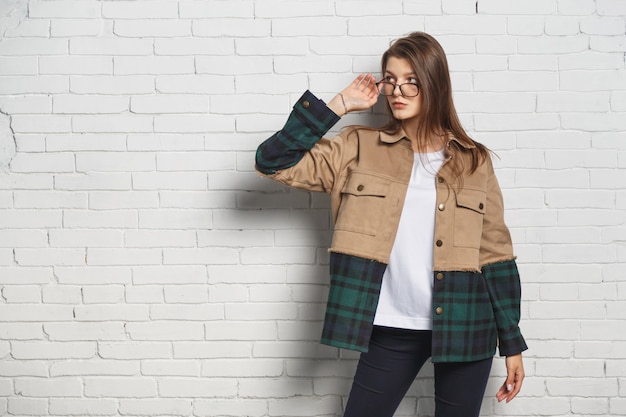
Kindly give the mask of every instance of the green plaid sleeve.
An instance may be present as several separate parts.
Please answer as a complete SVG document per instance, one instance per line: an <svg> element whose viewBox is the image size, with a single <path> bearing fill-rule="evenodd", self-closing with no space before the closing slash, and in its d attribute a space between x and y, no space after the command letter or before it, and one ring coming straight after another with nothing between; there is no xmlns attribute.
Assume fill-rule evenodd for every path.
<svg viewBox="0 0 626 417"><path fill-rule="evenodd" d="M482 266L482 273L485 279L495 316L498 333L500 356L508 356L517 354L527 349L527 346L519 328L520 312L521 286L517 266L515 260L511 260Z"/></svg>
<svg viewBox="0 0 626 417"><path fill-rule="evenodd" d="M301 160L305 153L313 147L316 142L341 118L327 107L325 103L307 90L296 103L284 127L261 144L258 148L256 154L256 169L265 174L273 174L278 171L294 166Z"/></svg>

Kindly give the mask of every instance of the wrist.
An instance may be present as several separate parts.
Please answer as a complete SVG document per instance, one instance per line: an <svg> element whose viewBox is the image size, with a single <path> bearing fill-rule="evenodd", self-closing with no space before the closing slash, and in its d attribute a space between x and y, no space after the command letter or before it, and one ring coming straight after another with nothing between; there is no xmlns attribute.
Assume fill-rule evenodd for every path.
<svg viewBox="0 0 626 417"><path fill-rule="evenodd" d="M338 93L327 105L329 108L331 110L336 114L341 117L348 113L347 107L345 104L345 98L344 100L342 93Z"/></svg>

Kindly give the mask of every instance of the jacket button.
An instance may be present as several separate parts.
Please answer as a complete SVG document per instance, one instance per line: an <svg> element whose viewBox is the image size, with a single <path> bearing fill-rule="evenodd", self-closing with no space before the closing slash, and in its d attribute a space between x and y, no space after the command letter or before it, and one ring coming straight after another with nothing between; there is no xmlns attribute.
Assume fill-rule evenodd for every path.
<svg viewBox="0 0 626 417"><path fill-rule="evenodd" d="M441 203L443 204L439 204L438 206L438 210L440 211L444 211L445 209L445 204Z"/></svg>
<svg viewBox="0 0 626 417"><path fill-rule="evenodd" d="M443 183L444 181L445 180L441 177L438 177L437 180L438 183Z"/></svg>
<svg viewBox="0 0 626 417"><path fill-rule="evenodd" d="M442 240L437 240L436 242L436 246L439 247L441 247L443 244Z"/></svg>
<svg viewBox="0 0 626 417"><path fill-rule="evenodd" d="M302 104L304 108L308 108L310 106L310 102L308 100L304 100Z"/></svg>
<svg viewBox="0 0 626 417"><path fill-rule="evenodd" d="M482 203L479 204L479 209L483 210L482 209L484 208L484 204Z"/></svg>
<svg viewBox="0 0 626 417"><path fill-rule="evenodd" d="M437 307L435 311L437 315L441 315L443 312L443 308L441 307Z"/></svg>
<svg viewBox="0 0 626 417"><path fill-rule="evenodd" d="M357 191L362 191L364 189L364 185L360 184L362 185L358 185L357 187Z"/></svg>
<svg viewBox="0 0 626 417"><path fill-rule="evenodd" d="M436 274L436 279L440 281L443 280L444 276L444 274L440 272Z"/></svg>

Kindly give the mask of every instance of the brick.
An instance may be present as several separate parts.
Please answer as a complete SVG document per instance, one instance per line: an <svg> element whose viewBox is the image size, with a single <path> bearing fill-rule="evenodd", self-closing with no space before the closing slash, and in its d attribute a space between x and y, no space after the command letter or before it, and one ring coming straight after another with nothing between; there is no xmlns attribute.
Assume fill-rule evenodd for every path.
<svg viewBox="0 0 626 417"><path fill-rule="evenodd" d="M626 36L617 36L603 37L597 36L599 37L593 37L590 41L590 49L593 50L603 52L626 52Z"/></svg>
<svg viewBox="0 0 626 417"><path fill-rule="evenodd" d="M557 0L532 0L521 3L513 0L480 0L478 9L479 13L492 14L509 14L513 15L522 14L528 14L549 15L557 12Z"/></svg>
<svg viewBox="0 0 626 417"><path fill-rule="evenodd" d="M95 38L72 38L69 42L69 51L71 55L148 55L152 54L153 48L153 42L148 39Z"/></svg>
<svg viewBox="0 0 626 417"><path fill-rule="evenodd" d="M183 20L165 19L153 18L147 12L138 16L138 19L128 20L116 20L114 28L114 32L118 37L139 38L161 37L163 38L178 37L187 37L191 36L191 22ZM132 15L125 14L120 19L126 19ZM150 3L150 7L154 1L144 3ZM169 3L175 6L175 3L171 2ZM165 16L154 16L157 17L167 17ZM143 2L135 2L139 4Z"/></svg>
<svg viewBox="0 0 626 417"><path fill-rule="evenodd" d="M501 92L505 91L510 92L545 91L556 91L558 82L556 74L544 71L540 72L482 72L474 74L474 86L477 91L497 92Z"/></svg>
<svg viewBox="0 0 626 417"><path fill-rule="evenodd" d="M204 150L204 139L202 135L170 134L130 134L127 140L127 147L129 151L181 151Z"/></svg>
<svg viewBox="0 0 626 417"><path fill-rule="evenodd" d="M246 358L250 357L251 349L251 343L247 342L234 342L232 340L223 342L209 342L205 341L199 342L174 342L174 358L192 359L213 358Z"/></svg>
<svg viewBox="0 0 626 417"><path fill-rule="evenodd" d="M511 35L518 35L539 36L544 34L545 21L545 17L537 16L518 16L512 15L507 17L507 33Z"/></svg>
<svg viewBox="0 0 626 417"><path fill-rule="evenodd" d="M107 266L105 267L55 267L55 275L61 284L87 285L116 284L123 284L131 282L131 273L130 268L125 267Z"/></svg>
<svg viewBox="0 0 626 417"><path fill-rule="evenodd" d="M121 96L107 96L85 95L56 95L53 100L53 112L59 114L81 114L122 113L129 111L129 98Z"/></svg>
<svg viewBox="0 0 626 417"><path fill-rule="evenodd" d="M335 10L332 2L328 1L321 1L310 5L310 7L302 8L291 2L283 0L273 0L255 4L254 12L256 17L268 18L310 16L326 16L335 14Z"/></svg>
<svg viewBox="0 0 626 417"><path fill-rule="evenodd" d="M256 37L279 36L284 36L284 30L293 27L289 22L300 19L289 19L272 21L263 19L251 20L246 20L235 18L224 18L220 19L196 19L193 23L193 35L197 37ZM323 28L325 34L327 29ZM319 25L318 29L323 29ZM331 23L330 21L324 23Z"/></svg>
<svg viewBox="0 0 626 417"><path fill-rule="evenodd" d="M188 266L170 266L148 267L139 267L133 268L133 281L136 285L155 284L201 284L206 283L207 277L206 268L199 266Z"/></svg>
<svg viewBox="0 0 626 417"><path fill-rule="evenodd" d="M80 172L97 171L103 172L154 171L156 168L156 155L153 153L134 152L132 153L108 153L104 155L100 153L82 153L76 154L76 171Z"/></svg>
<svg viewBox="0 0 626 417"><path fill-rule="evenodd" d="M196 285L186 285L182 286L176 285L174 286L164 287L164 298L166 303L195 304L207 303L209 300L209 294L208 287Z"/></svg>
<svg viewBox="0 0 626 417"><path fill-rule="evenodd" d="M55 55L67 55L68 51L68 41L59 39L19 38L10 38L4 39L0 46L0 56L22 56Z"/></svg>
<svg viewBox="0 0 626 417"><path fill-rule="evenodd" d="M181 18L226 18L232 17L245 18L252 18L255 14L255 3L251 0L237 0L229 2L216 0L210 1L185 0L180 1L179 12Z"/></svg>
<svg viewBox="0 0 626 417"><path fill-rule="evenodd" d="M79 359L84 359L93 358L96 353L96 344L93 342L51 342L43 341L39 342L23 341L13 342L11 351L13 358L20 360L56 360Z"/></svg>
<svg viewBox="0 0 626 417"><path fill-rule="evenodd" d="M56 135L54 134L46 135L46 149L51 152L60 151L121 151L126 150L125 141L127 135L119 134L78 134L74 135L70 134L64 135L65 134Z"/></svg>
<svg viewBox="0 0 626 417"><path fill-rule="evenodd" d="M158 197L158 193L154 191L134 191L128 192L106 191L94 191L89 193L89 201L88 205L90 209L95 210L131 209L150 208L156 208L159 206Z"/></svg>
<svg viewBox="0 0 626 417"><path fill-rule="evenodd" d="M163 95L145 96L133 97L131 100L131 111L134 113L145 113L149 114L168 113L206 113L209 106L209 97L198 95L186 95L164 94Z"/></svg>
<svg viewBox="0 0 626 417"><path fill-rule="evenodd" d="M252 417L261 417L267 415L267 401L256 399L239 399L235 400L223 399L213 399L209 400L194 400L194 414L203 417L209 417L217 415L226 415L231 414L240 415L244 415Z"/></svg>
<svg viewBox="0 0 626 417"><path fill-rule="evenodd" d="M48 38L50 31L50 22L45 19L37 19L33 20L22 20L17 27L7 28L4 36L8 38L15 37L31 37Z"/></svg>
<svg viewBox="0 0 626 417"><path fill-rule="evenodd" d="M490 35L504 35L506 31L506 18L497 16L478 15L474 15L468 16L455 15L435 16L427 16L425 19L425 30L433 35L442 34L451 35L449 34Z"/></svg>
<svg viewBox="0 0 626 417"><path fill-rule="evenodd" d="M43 416L47 415L48 403L48 399L38 398L14 398L16 397L8 399L7 409L10 414L19 415L39 415Z"/></svg>
<svg viewBox="0 0 626 417"><path fill-rule="evenodd" d="M46 234L44 231L17 229L5 229L0 231L0 247L12 248L15 247L28 247L35 248L46 247L48 239Z"/></svg>
<svg viewBox="0 0 626 417"><path fill-rule="evenodd" d="M597 13L600 15L617 16L621 16L626 15L626 5L624 2L617 0L598 0L596 5L597 9Z"/></svg>
<svg viewBox="0 0 626 417"><path fill-rule="evenodd" d="M146 75L130 75L108 76L97 76L73 76L71 79L71 87L70 92L78 94L101 94L112 95L146 94L154 92L154 77Z"/></svg>
<svg viewBox="0 0 626 417"><path fill-rule="evenodd" d="M87 197L86 193L76 192L50 191L31 191L25 190L23 191L16 191L14 196L15 204L15 208L26 209L44 209L67 208L86 208L87 204Z"/></svg>
<svg viewBox="0 0 626 417"><path fill-rule="evenodd" d="M213 265L234 265L239 263L239 253L236 249L226 248L218 248L183 249L175 248L165 248L163 252L163 263L167 265L204 265L208 264Z"/></svg>
<svg viewBox="0 0 626 417"><path fill-rule="evenodd" d="M195 232L191 230L187 231L169 230L136 230L138 231L129 230L124 233L124 243L126 247L194 247L196 243L196 236Z"/></svg>
<svg viewBox="0 0 626 417"><path fill-rule="evenodd" d="M186 399L122 399L119 408L121 414L133 415L148 414L152 416L166 415L167 416L186 416L191 414L194 407L194 401Z"/></svg>
<svg viewBox="0 0 626 417"><path fill-rule="evenodd" d="M80 75L111 75L113 72L113 62L112 58L108 57L78 56L49 56L47 57L40 57L39 62L39 70L40 74L49 75L61 75L65 74Z"/></svg>
<svg viewBox="0 0 626 417"><path fill-rule="evenodd" d="M592 92L577 93L573 92L560 92L556 93L539 93L537 97L537 112L605 112L609 110L610 106L608 92L600 92L596 93Z"/></svg>
<svg viewBox="0 0 626 417"><path fill-rule="evenodd" d="M135 132L153 132L153 118L149 116L127 115L89 115L87 116L76 116L72 118L72 132L99 133L112 133Z"/></svg>
<svg viewBox="0 0 626 417"><path fill-rule="evenodd" d="M101 357L105 359L136 360L134 359L162 359L171 358L171 354L172 350L171 343L163 342L142 342L140 345L135 342L103 342L98 344L98 352Z"/></svg>
<svg viewBox="0 0 626 417"><path fill-rule="evenodd" d="M0 76L10 75L22 76L31 75L37 75L37 58L33 56L28 56L24 57L0 57Z"/></svg>
<svg viewBox="0 0 626 417"><path fill-rule="evenodd" d="M110 304L106 305L84 305L80 306L75 309L76 321L85 321L90 322L99 321L103 322L110 321L145 321L149 319L148 306L138 305L131 305Z"/></svg>
<svg viewBox="0 0 626 417"><path fill-rule="evenodd" d="M131 186L131 176L127 173L87 173L83 174L71 174L55 176L54 181L55 189L60 190L73 191L98 190L128 190Z"/></svg>
<svg viewBox="0 0 626 417"><path fill-rule="evenodd" d="M50 35L53 37L63 38L68 37L95 37L112 30L107 28L113 23L102 20L98 20L86 18L83 19L79 18L53 18L50 23Z"/></svg>
<svg viewBox="0 0 626 417"><path fill-rule="evenodd" d="M107 285L105 286L98 286L94 285L81 289L83 304L115 304L124 302L125 292L125 287L120 285L116 286Z"/></svg>
<svg viewBox="0 0 626 417"><path fill-rule="evenodd" d="M16 262L20 265L31 266L50 266L54 265L63 266L70 266L85 265L85 250L81 248L77 249L72 248L70 249L45 248L29 249L18 248L14 250Z"/></svg>
<svg viewBox="0 0 626 417"><path fill-rule="evenodd" d="M44 324L44 331L49 337L49 341L87 341L91 340L98 341L125 340L126 336L123 323L106 322L102 323L48 323Z"/></svg>
<svg viewBox="0 0 626 417"><path fill-rule="evenodd" d="M157 382L151 378L144 378L132 376L127 378L94 377L84 378L84 395L87 397L94 397L99 398L106 397L131 398L154 397L157 393Z"/></svg>
<svg viewBox="0 0 626 417"><path fill-rule="evenodd" d="M89 248L87 252L86 263L91 266L107 266L130 265L153 265L161 263L161 249L139 249L135 248L131 249L105 248Z"/></svg>
<svg viewBox="0 0 626 417"><path fill-rule="evenodd" d="M206 173L198 172L152 172L150 173L133 173L132 180L132 185L134 190L159 190L163 189L168 190L206 190L208 187L208 179Z"/></svg>
<svg viewBox="0 0 626 417"><path fill-rule="evenodd" d="M112 399L97 399L75 398L51 398L49 401L49 412L54 415L114 415L117 411L118 407L116 401Z"/></svg>
<svg viewBox="0 0 626 417"><path fill-rule="evenodd" d="M231 76L207 75L198 75L188 76L184 75L176 76L165 75L156 77L156 89L161 93L184 94L234 94L234 78Z"/></svg>
<svg viewBox="0 0 626 417"><path fill-rule="evenodd" d="M237 380L233 379L219 378L163 378L159 380L159 395L164 398L181 397L207 398L222 397L234 397L237 393Z"/></svg>
<svg viewBox="0 0 626 417"><path fill-rule="evenodd" d="M154 55L161 55L180 56L189 55L200 55L223 56L233 55L235 45L232 39L224 38L192 38L180 39L174 38L170 39L164 38L157 38L154 42Z"/></svg>
<svg viewBox="0 0 626 417"><path fill-rule="evenodd" d="M195 60L197 74L206 74L226 76L232 75L251 74L270 74L274 72L273 57L265 56L225 56L217 60L210 56L197 56ZM277 60L281 61L283 57L276 57Z"/></svg>
<svg viewBox="0 0 626 417"><path fill-rule="evenodd" d="M41 291L40 287L36 286L29 286L21 285L23 286L11 287L6 287L2 289L1 293L4 300L9 304L14 304L39 303L41 300Z"/></svg>
<svg viewBox="0 0 626 417"><path fill-rule="evenodd" d="M76 286L60 285L56 285L54 286L49 286L43 287L42 294L42 299L45 304L71 304L73 305L82 303L82 297L81 288Z"/></svg>
<svg viewBox="0 0 626 417"><path fill-rule="evenodd" d="M156 75L179 74L194 74L194 58L189 56L178 56L174 57L170 56L117 56L113 58L114 71L115 75Z"/></svg>

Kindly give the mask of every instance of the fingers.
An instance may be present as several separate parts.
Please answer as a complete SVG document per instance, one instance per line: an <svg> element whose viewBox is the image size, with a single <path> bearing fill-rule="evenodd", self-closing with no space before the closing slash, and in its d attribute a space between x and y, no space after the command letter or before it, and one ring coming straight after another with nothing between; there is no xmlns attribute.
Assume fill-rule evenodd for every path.
<svg viewBox="0 0 626 417"><path fill-rule="evenodd" d="M366 93L370 93L376 89L376 78L370 73L365 74L361 74L354 80L353 84L354 88L362 92Z"/></svg>
<svg viewBox="0 0 626 417"><path fill-rule="evenodd" d="M499 402L506 400L507 403L514 399L520 391L524 377L524 370L521 355L516 355L507 357L506 361L507 371L507 377L505 382L496 394L497 399Z"/></svg>

